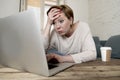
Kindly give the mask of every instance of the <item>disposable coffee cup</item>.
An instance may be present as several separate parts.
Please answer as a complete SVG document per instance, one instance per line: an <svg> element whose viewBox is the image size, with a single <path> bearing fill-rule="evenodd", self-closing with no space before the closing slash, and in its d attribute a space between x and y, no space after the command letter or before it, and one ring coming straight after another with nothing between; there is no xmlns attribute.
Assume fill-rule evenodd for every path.
<svg viewBox="0 0 120 80"><path fill-rule="evenodd" d="M101 52L101 57L102 61L105 61L106 62L111 60L111 56L112 48L110 47L102 47L100 48Z"/></svg>

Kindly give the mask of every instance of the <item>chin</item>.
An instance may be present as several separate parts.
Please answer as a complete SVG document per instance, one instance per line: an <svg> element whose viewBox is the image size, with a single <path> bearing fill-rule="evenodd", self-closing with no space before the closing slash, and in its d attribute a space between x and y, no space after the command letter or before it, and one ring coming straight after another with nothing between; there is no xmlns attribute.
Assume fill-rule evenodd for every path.
<svg viewBox="0 0 120 80"><path fill-rule="evenodd" d="M64 36L66 34L64 33L59 33L59 35Z"/></svg>

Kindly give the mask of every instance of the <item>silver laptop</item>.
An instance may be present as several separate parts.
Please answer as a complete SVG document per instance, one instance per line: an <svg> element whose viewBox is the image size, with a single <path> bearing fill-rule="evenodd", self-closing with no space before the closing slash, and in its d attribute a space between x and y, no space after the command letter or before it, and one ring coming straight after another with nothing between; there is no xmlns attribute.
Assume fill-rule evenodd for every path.
<svg viewBox="0 0 120 80"><path fill-rule="evenodd" d="M29 72L41 75L47 76L51 76L73 65L75 63L60 63L55 65L58 65L53 68L49 69L44 48L43 40L40 29L39 23L37 19L36 15L33 10L27 10L29 11L22 12L16 15L14 15L4 18L0 19L0 60L3 65L20 70Z"/></svg>

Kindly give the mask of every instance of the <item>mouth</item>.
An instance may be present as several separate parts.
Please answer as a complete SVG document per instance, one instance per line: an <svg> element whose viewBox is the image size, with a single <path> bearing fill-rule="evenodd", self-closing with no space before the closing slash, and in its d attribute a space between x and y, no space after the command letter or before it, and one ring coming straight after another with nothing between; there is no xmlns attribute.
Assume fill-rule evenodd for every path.
<svg viewBox="0 0 120 80"><path fill-rule="evenodd" d="M62 31L58 31L58 33L62 33Z"/></svg>
<svg viewBox="0 0 120 80"><path fill-rule="evenodd" d="M62 34L64 32L62 31L58 31L59 34Z"/></svg>

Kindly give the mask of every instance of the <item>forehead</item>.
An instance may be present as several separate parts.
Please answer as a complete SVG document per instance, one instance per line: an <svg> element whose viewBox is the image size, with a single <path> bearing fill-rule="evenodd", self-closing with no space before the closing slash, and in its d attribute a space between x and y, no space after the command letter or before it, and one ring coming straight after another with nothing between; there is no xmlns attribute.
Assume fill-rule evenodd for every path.
<svg viewBox="0 0 120 80"><path fill-rule="evenodd" d="M60 19L64 19L67 18L63 12L59 14L61 16L54 20L56 21Z"/></svg>

